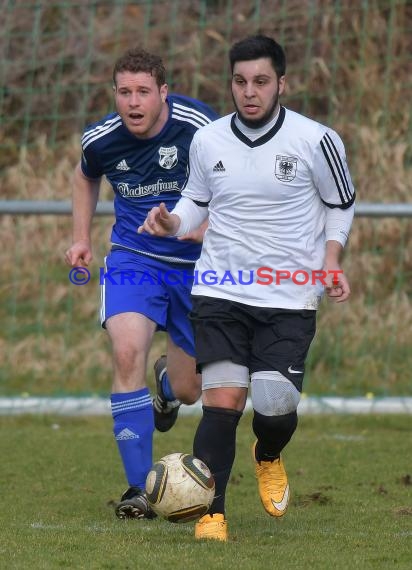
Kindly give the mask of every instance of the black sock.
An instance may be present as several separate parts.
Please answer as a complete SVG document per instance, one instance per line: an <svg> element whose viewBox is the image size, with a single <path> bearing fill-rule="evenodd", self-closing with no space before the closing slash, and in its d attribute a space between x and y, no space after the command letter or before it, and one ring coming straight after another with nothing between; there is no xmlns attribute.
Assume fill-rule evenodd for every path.
<svg viewBox="0 0 412 570"><path fill-rule="evenodd" d="M291 438L296 429L298 420L296 411L282 416L265 416L255 411L252 424L253 430L258 439L255 451L256 461L272 461L278 457Z"/></svg>
<svg viewBox="0 0 412 570"><path fill-rule="evenodd" d="M203 415L196 432L193 447L193 451L194 455L203 461L208 466L214 477L215 481L215 497L209 510L209 514L220 513L224 514L225 504L225 495L226 489L235 457L236 445L236 429L242 413L232 409L209 407L203 406Z"/></svg>

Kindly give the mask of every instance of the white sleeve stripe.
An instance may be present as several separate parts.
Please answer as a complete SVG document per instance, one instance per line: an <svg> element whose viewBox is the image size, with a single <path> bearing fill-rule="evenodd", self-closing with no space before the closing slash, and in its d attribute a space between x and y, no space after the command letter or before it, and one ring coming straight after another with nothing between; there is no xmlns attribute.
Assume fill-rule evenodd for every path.
<svg viewBox="0 0 412 570"><path fill-rule="evenodd" d="M320 144L334 180L340 197L343 204L351 200L352 196L340 156L333 142L327 133L321 141Z"/></svg>
<svg viewBox="0 0 412 570"><path fill-rule="evenodd" d="M173 118L180 121L187 122L199 128L203 126L205 126L206 123L202 123L198 120L193 117L193 118L186 117L182 117L173 113L172 115L172 119Z"/></svg>
<svg viewBox="0 0 412 570"><path fill-rule="evenodd" d="M206 121L204 117L199 117L196 115L186 110L176 109L174 107L173 112L173 116L187 117L191 118L196 121L203 126L209 123L210 121Z"/></svg>
<svg viewBox="0 0 412 570"><path fill-rule="evenodd" d="M100 132L106 131L114 122L121 121L121 117L117 115L116 117L107 121L102 125L96 127L89 131L85 133L84 134L82 138L82 143L86 143L88 139L92 137L96 134Z"/></svg>
<svg viewBox="0 0 412 570"><path fill-rule="evenodd" d="M96 140L108 134L118 128L122 124L121 121L118 123L116 123L109 128L108 128L103 132L96 134L93 138L89 138L89 140L85 143L87 144L83 144L83 150L85 150L89 144L90 144Z"/></svg>
<svg viewBox="0 0 412 570"><path fill-rule="evenodd" d="M173 105L173 110L179 110L186 111L197 116L202 119L207 123L209 123L213 121L205 114L198 111L197 110L187 106L184 106L180 104L174 102Z"/></svg>

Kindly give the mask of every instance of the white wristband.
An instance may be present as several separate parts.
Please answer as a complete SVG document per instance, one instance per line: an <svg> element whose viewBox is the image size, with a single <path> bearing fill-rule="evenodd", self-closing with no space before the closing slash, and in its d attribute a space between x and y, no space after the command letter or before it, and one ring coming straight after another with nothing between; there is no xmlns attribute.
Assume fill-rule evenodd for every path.
<svg viewBox="0 0 412 570"><path fill-rule="evenodd" d="M353 203L349 208L344 209L336 207L337 208L326 208L326 222L325 227L326 241L337 241L344 247L346 243L352 223L355 208Z"/></svg>
<svg viewBox="0 0 412 570"><path fill-rule="evenodd" d="M174 235L178 237L186 234L200 226L203 221L208 217L208 207L198 206L192 199L182 196L177 203L175 207L170 213L176 215L181 219L180 225L177 231Z"/></svg>

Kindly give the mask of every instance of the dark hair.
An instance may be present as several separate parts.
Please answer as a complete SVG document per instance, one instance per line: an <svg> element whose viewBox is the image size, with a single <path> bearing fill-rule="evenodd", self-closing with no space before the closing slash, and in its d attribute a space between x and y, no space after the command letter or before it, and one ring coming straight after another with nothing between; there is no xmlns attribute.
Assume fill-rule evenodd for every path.
<svg viewBox="0 0 412 570"><path fill-rule="evenodd" d="M229 54L230 63L232 72L236 62L253 60L261 58L270 58L274 70L279 78L285 74L286 70L286 61L285 54L282 47L274 40L268 36L260 35L254 35L246 38L232 45Z"/></svg>
<svg viewBox="0 0 412 570"><path fill-rule="evenodd" d="M118 73L125 72L129 72L133 73L144 72L149 73L154 76L159 87L165 83L166 72L162 60L159 56L152 54L139 47L135 47L125 52L115 63L113 71L113 81L116 86L116 78Z"/></svg>

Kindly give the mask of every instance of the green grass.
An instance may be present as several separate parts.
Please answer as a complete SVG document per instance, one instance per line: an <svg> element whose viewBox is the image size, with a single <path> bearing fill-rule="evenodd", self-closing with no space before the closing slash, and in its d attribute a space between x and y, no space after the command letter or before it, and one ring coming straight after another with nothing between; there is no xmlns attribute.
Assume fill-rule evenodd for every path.
<svg viewBox="0 0 412 570"><path fill-rule="evenodd" d="M155 569L160 568L210 569L306 568L321 569L407 569L411 568L412 508L410 416L302 416L297 433L284 454L292 491L291 506L283 520L274 520L265 514L258 498L250 452L253 437L250 426L251 415L245 415L239 425L237 456L228 491L227 506L230 540L227 544L194 542L192 524L176 525L162 521L119 521L114 517L112 504L126 487L111 430L111 417L76 418L43 416L0 417L1 453L2 508L0 512L0 567L16 569ZM182 417L170 434L155 434L155 459L171 451L189 451L199 417Z"/></svg>

